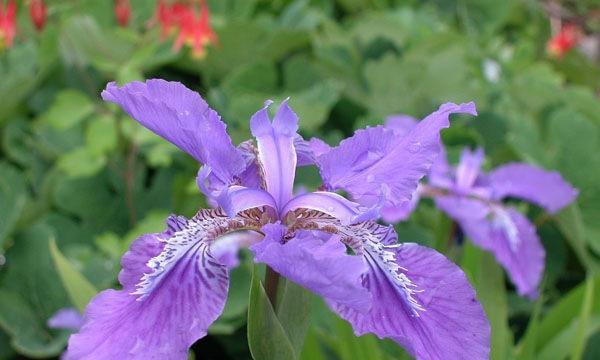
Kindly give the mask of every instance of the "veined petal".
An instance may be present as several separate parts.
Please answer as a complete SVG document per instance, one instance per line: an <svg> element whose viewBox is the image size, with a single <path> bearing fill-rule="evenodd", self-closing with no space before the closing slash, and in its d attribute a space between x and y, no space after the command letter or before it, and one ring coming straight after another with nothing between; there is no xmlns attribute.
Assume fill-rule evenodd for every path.
<svg viewBox="0 0 600 360"><path fill-rule="evenodd" d="M208 327L222 312L227 295L228 273L226 266L217 261L210 252L209 245L216 237L245 224L245 218L230 219L218 210L202 210L191 220L173 216L169 218L167 232L143 235L134 242L122 260L122 269L119 278L124 290L107 290L102 292L91 301L86 310L85 323L79 333L70 337L66 359L187 359L188 348L198 339L206 335Z"/></svg>
<svg viewBox="0 0 600 360"><path fill-rule="evenodd" d="M459 191L467 192L474 185L476 180L480 173L481 167L484 160L484 153L482 148L479 148L473 152L469 148L464 148L459 163L456 169L456 186Z"/></svg>
<svg viewBox="0 0 600 360"><path fill-rule="evenodd" d="M339 304L330 304L335 311L352 325L356 334L374 333L381 338L391 338L407 349L417 359L460 359L479 360L488 359L490 346L490 327L482 307L476 299L475 293L461 269L436 251L415 244L405 243L397 246L378 249L367 247L367 256L370 269L364 280L373 297L373 306L369 313L364 314ZM407 292L415 303L407 299Z"/></svg>
<svg viewBox="0 0 600 360"><path fill-rule="evenodd" d="M558 172L550 172L531 165L520 163L512 163L501 166L497 168L489 174L489 179L493 194L494 199L500 199L508 196L520 198L534 203L544 208L551 213L555 213L572 202L578 196L578 191L562 178Z"/></svg>
<svg viewBox="0 0 600 360"><path fill-rule="evenodd" d="M293 186L297 161L296 151L294 145L294 141L298 127L298 119L296 115L289 106L286 99L280 106L274 118L273 123L270 122L268 114L269 101L267 105L252 116L250 124L252 134L257 140L259 161L262 169L267 190L273 196L278 206L283 206L292 196Z"/></svg>
<svg viewBox="0 0 600 360"><path fill-rule="evenodd" d="M464 220L459 222L466 235L476 244L485 250L492 252L497 260L504 268L517 288L518 294L532 298L536 298L538 294L538 289L544 270L545 252L534 227L525 216L514 209L499 209L492 215L492 219Z"/></svg>
<svg viewBox="0 0 600 360"><path fill-rule="evenodd" d="M177 82L169 82L158 79L152 79L145 82L132 82L120 87L110 82L102 93L102 98L106 101L112 102L121 106L123 110L145 127L187 152L198 161L211 167L213 172L224 182L231 183L234 177L245 169L245 162L240 153L233 145L231 140L226 131L226 125L220 120L220 116L196 93Z"/></svg>
<svg viewBox="0 0 600 360"><path fill-rule="evenodd" d="M318 191L317 192L307 193L296 196L285 205L280 214L283 216L289 212L298 209L305 209L316 210L329 215L338 219L344 224L349 224L355 221L360 214L367 210L358 204L349 200L338 194L330 192Z"/></svg>
<svg viewBox="0 0 600 360"><path fill-rule="evenodd" d="M342 303L346 306L360 312L368 311L371 305L371 298L369 292L362 286L361 279L367 268L366 264L360 256L346 254L346 248L337 236L317 231L298 231L290 239L284 239L286 234L286 227L280 224L268 224L263 227L265 239L250 248L255 253L255 261L266 264L282 275L294 282L330 300Z"/></svg>
<svg viewBox="0 0 600 360"><path fill-rule="evenodd" d="M233 217L240 212L253 208L257 208L267 206L275 210L277 206L271 194L261 189L254 189L241 186L231 186L224 190L218 199L218 203L230 217Z"/></svg>
<svg viewBox="0 0 600 360"><path fill-rule="evenodd" d="M343 189L350 193L355 201L365 205L372 205L378 201L384 185L389 188L388 205L399 205L409 200L419 181L429 170L440 151L440 131L449 126L449 116L453 113L467 113L476 115L474 103L458 105L447 103L420 122L405 136L397 137L392 130L380 126L357 131L354 136L342 141L339 146L320 156L317 160L323 180L330 189Z"/></svg>

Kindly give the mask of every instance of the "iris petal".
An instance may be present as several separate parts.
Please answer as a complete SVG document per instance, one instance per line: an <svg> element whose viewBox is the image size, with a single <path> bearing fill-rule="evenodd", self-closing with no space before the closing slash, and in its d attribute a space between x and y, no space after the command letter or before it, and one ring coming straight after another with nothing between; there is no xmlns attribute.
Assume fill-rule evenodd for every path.
<svg viewBox="0 0 600 360"><path fill-rule="evenodd" d="M558 172L549 172L531 165L518 163L512 163L501 166L497 168L489 174L489 179L495 199L501 199L508 196L520 198L534 203L544 208L551 213L555 213L573 201L577 196L578 192L569 183L564 180Z"/></svg>
<svg viewBox="0 0 600 360"><path fill-rule="evenodd" d="M357 131L353 137L344 140L337 147L317 158L323 180L330 189L343 189L350 193L354 200L368 206L378 202L384 186L389 188L388 205L399 205L410 200L412 194L416 188L419 180L425 175L440 152L440 131L449 126L449 116L453 113L461 113L476 114L474 103L458 104L447 103L420 122L405 136L396 136L393 130L381 126Z"/></svg>
<svg viewBox="0 0 600 360"><path fill-rule="evenodd" d="M255 261L266 264L282 275L294 282L332 301L339 302L360 312L368 311L371 304L371 297L368 291L362 286L361 277L367 271L367 267L361 256L346 254L346 248L338 237L317 231L298 231L289 239L283 240L286 233L286 227L280 224L269 224L262 228L266 235L264 240L251 247L255 255Z"/></svg>
<svg viewBox="0 0 600 360"><path fill-rule="evenodd" d="M464 220L460 222L462 229L471 240L482 248L493 253L498 262L502 265L516 287L519 294L532 298L536 298L538 294L538 288L544 271L545 251L533 224L524 216L513 208L505 209L507 220L510 224L496 223L487 219L473 220Z"/></svg>
<svg viewBox="0 0 600 360"><path fill-rule="evenodd" d="M102 93L103 100L118 104L132 117L145 127L187 152L198 161L211 167L213 173L217 175L222 182L231 183L236 175L244 171L246 165L240 151L234 147L230 138L226 131L226 125L220 120L220 116L196 93L177 82L169 82L158 79L154 79L144 82L132 82L120 87L110 82Z"/></svg>
<svg viewBox="0 0 600 360"><path fill-rule="evenodd" d="M252 116L250 124L252 134L257 140L259 161L262 169L267 190L273 196L278 206L283 206L292 196L293 185L295 176L295 170L297 162L297 157L294 142L298 125L298 119L295 113L291 109L286 100L280 106L274 118L273 123L270 122L268 114L269 101L267 105Z"/></svg>
<svg viewBox="0 0 600 360"><path fill-rule="evenodd" d="M423 310L417 309L406 302L406 290L398 284L385 261L377 260L381 255L376 251L368 250L372 259L369 263L370 269L364 280L374 299L372 309L366 314L360 313L340 304L331 304L332 308L352 325L356 334L374 333L381 338L391 338L407 349L417 359L460 359L479 360L488 359L489 353L490 327L482 307L476 299L475 293L461 269L436 251L415 244L405 243L395 247L386 249L385 252L392 252L394 260L408 280L405 284L413 289L412 297Z"/></svg>
<svg viewBox="0 0 600 360"><path fill-rule="evenodd" d="M219 204L231 218L241 212L253 208L257 208L265 206L271 207L273 209L277 208L275 201L269 193L261 189L254 189L241 186L231 186L224 190L218 200Z"/></svg>
<svg viewBox="0 0 600 360"><path fill-rule="evenodd" d="M303 208L305 209L316 210L336 218L345 224L351 224L365 209L358 204L348 200L342 196L335 193L322 191L303 194L295 197L287 203L281 211L282 215L294 210Z"/></svg>
<svg viewBox="0 0 600 360"><path fill-rule="evenodd" d="M228 285L228 271L226 266L215 259L209 248L210 242L220 235L244 225L245 218L230 219L218 210L201 210L191 221L183 217L169 217L168 228L164 233L143 235L134 242L122 260L123 269L118 277L124 289L103 291L93 299L86 309L85 322L79 333L70 338L66 359L113 359L126 357L130 359L186 359L189 347L198 339L206 335L208 327L222 312L226 300Z"/></svg>

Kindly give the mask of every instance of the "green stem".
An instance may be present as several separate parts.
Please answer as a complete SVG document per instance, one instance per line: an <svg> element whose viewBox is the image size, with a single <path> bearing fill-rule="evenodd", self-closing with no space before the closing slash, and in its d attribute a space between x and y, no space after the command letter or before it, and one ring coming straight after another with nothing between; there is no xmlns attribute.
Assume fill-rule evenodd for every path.
<svg viewBox="0 0 600 360"><path fill-rule="evenodd" d="M276 307L277 293L278 289L279 279L280 275L267 265L266 269L265 280L265 290L266 294L270 301L274 310Z"/></svg>

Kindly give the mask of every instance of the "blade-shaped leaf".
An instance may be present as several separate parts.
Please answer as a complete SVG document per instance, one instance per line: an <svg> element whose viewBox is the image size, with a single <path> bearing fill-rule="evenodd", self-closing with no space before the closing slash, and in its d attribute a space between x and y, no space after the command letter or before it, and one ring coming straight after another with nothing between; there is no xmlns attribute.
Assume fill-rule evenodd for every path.
<svg viewBox="0 0 600 360"><path fill-rule="evenodd" d="M98 292L73 266L64 256L57 247L54 239L50 239L49 243L49 247L52 258L58 273L65 288L74 306L81 312L83 312L86 306L93 296Z"/></svg>
<svg viewBox="0 0 600 360"><path fill-rule="evenodd" d="M297 359L297 355L287 334L278 318L259 278L257 268L255 265L250 291L247 328L247 334L250 351L254 360Z"/></svg>

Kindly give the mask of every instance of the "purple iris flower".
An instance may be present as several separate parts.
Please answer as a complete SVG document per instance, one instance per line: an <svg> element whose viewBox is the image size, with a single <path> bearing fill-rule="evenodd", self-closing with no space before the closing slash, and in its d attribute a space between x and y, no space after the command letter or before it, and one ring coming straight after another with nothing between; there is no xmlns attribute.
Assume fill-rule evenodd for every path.
<svg viewBox="0 0 600 360"><path fill-rule="evenodd" d="M556 172L550 172L528 164L520 163L511 163L503 165L486 174L481 169L484 159L483 149L479 148L473 151L467 148L462 152L458 165L454 168L448 164L443 150L427 176L427 183L419 186L415 193L411 202L395 207L390 207L382 210L382 216L388 223L406 219L415 207L420 197L432 197L437 206L459 224L466 235L478 246L493 253L497 260L506 270L516 287L519 294L531 298L536 298L544 269L545 252L534 226L526 217L513 207L505 205L503 201L506 197L518 198L536 204L552 214L573 202L578 192ZM395 116L388 119L386 126L401 136L417 124L415 120L405 116Z"/></svg>
<svg viewBox="0 0 600 360"><path fill-rule="evenodd" d="M224 309L229 284L228 269L236 263L232 258L239 247L249 247L257 262L266 264L280 274L323 297L333 310L352 324L357 334L370 333L393 339L419 359L488 359L490 329L485 314L463 272L440 253L413 243L398 243L394 228L375 223L381 207L399 206L409 200L419 181L428 171L440 150L439 135L441 129L449 126L449 114L459 112L475 114L474 104L444 104L401 139L383 126L360 130L333 149L317 139L306 142L297 134L298 117L284 100L271 121L268 112L269 102L251 117L250 128L255 140L234 146L219 115L196 93L177 83L150 79L146 83L135 82L119 87L111 82L102 94L105 100L116 103L141 124L171 142L203 164L198 174L198 186L214 205L215 209L201 209L193 218L170 215L165 232L143 235L135 240L123 258L119 279L123 290L104 290L90 302L85 313L85 323L79 333L70 337L66 359L186 359L189 346L207 334L207 330ZM307 192L294 196L293 189L296 166L312 164L319 166L326 191ZM334 190L344 190L354 201L343 198Z"/></svg>

